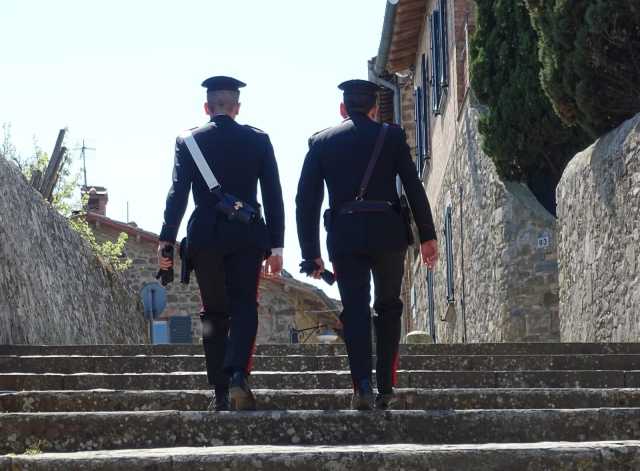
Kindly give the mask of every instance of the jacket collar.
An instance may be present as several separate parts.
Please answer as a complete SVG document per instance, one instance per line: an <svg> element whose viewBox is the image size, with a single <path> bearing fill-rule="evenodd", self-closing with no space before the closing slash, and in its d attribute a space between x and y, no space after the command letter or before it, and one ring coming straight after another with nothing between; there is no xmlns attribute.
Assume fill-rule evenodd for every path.
<svg viewBox="0 0 640 471"><path fill-rule="evenodd" d="M232 123L235 124L235 120L233 120L230 116L221 114L222 115L217 115L210 118L210 122L212 122L218 125L223 125L221 126L227 125Z"/></svg>

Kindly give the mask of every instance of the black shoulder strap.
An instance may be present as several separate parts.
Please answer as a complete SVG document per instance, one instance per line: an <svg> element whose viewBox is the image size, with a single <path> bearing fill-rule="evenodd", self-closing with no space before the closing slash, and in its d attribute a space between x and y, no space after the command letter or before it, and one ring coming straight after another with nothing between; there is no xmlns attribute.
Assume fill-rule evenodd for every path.
<svg viewBox="0 0 640 471"><path fill-rule="evenodd" d="M381 128L369 163L362 181L360 186L360 190L358 195L356 199L359 200L363 199L367 189L369 182L378 159L382 149L387 131L389 127L389 123L384 123Z"/></svg>

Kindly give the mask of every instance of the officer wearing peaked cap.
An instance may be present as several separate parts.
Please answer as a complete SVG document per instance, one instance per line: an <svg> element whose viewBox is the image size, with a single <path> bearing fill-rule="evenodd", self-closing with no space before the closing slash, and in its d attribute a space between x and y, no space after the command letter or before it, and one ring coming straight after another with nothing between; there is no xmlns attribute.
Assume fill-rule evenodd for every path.
<svg viewBox="0 0 640 471"><path fill-rule="evenodd" d="M193 193L195 209L189 220L187 230L188 258L194 268L204 306L201 315L208 381L215 390L214 409L255 409L255 401L248 384L258 323L256 298L260 273L276 276L281 271L284 239L284 206L274 151L267 133L252 127L238 124L235 120L240 108L239 91L246 84L231 77L217 76L206 79L201 85L207 89L207 99L204 108L210 119L208 123L179 137L176 142L172 185L167 198L160 240L159 255L165 245L175 243L176 236L187 205L190 189ZM194 158L194 150L200 153L219 185L214 190ZM171 266L171 259L160 256L160 267L165 269ZM258 181L261 187L264 217L257 200ZM246 220L235 217L232 212L245 209ZM223 213L221 204L228 200L232 201Z"/></svg>
<svg viewBox="0 0 640 471"><path fill-rule="evenodd" d="M319 222L325 183L328 190L330 208L324 216L329 256L334 268L343 305L341 318L354 387L352 407L361 410L371 409L374 401L371 384L372 364L371 315L370 308L370 279L372 273L375 289L374 307L377 314L373 321L376 338L376 372L378 393L375 406L384 409L392 405L401 329L402 304L400 297L405 255L409 241L408 226L396 188L396 176L400 177L419 232L423 263L433 267L437 258L436 236L429 204L410 154L404 131L398 126L381 125L374 120L377 114L376 95L379 87L371 81L351 80L338 85L344 93L344 101L339 108L344 120L341 124L315 134L309 141L309 150L303 165L296 200L297 229L303 259L316 261L315 278L324 270L324 260L320 257Z"/></svg>

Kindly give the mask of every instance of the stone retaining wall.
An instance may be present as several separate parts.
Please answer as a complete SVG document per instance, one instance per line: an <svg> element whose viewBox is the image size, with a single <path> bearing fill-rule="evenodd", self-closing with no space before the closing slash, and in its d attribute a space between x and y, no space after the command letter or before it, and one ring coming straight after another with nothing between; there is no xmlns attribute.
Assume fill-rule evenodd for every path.
<svg viewBox="0 0 640 471"><path fill-rule="evenodd" d="M569 163L557 188L559 227L560 300L560 328L562 341L617 342L639 341L640 335L640 114L603 137L586 150L580 153Z"/></svg>
<svg viewBox="0 0 640 471"><path fill-rule="evenodd" d="M0 344L11 343L65 344L130 343L143 343L147 337L141 309L136 297L126 286L121 276L104 267L81 237L70 228L65 218L52 209L27 182L13 163L0 158L0 305Z"/></svg>

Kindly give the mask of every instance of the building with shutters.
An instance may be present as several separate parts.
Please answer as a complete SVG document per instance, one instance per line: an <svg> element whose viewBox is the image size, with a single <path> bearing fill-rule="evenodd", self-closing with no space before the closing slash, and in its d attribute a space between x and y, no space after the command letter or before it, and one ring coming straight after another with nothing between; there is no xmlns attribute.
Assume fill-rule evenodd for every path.
<svg viewBox="0 0 640 471"><path fill-rule="evenodd" d="M261 278L258 295L259 307L259 327L257 343L290 343L290 328L301 329L311 329L302 337L313 343L317 343L313 327L318 324L329 325L339 332L338 319L341 309L341 303L330 298L321 290L311 285L295 279L286 272L281 278ZM106 188L97 187L82 189L89 195L86 218L93 230L98 242L115 241L122 232L129 234L124 256L132 260L132 265L124 274L131 288L138 294L146 284L156 282L158 235L141 229L133 222L128 223L117 221L106 216L108 193ZM192 335L194 343L200 343L202 334L199 316L201 308L201 301L196 278L192 272L190 285L179 284L179 278L181 263L176 253L175 282L167 286L167 307L160 319L167 319L173 316L191 315Z"/></svg>
<svg viewBox="0 0 640 471"><path fill-rule="evenodd" d="M439 240L440 259L433 273L421 265L417 245L410 250L406 266L404 295L405 309L404 331L426 331L438 342L559 341L558 298L558 274L555 219L537 200L524 184L501 181L491 160L480 148L478 119L483 111L469 86L469 41L474 29L474 2L469 0L395 0L387 3L382 35L377 56L369 62L370 78L386 88L380 100L382 120L401 124L405 129L414 153L417 171L424 184L431 204Z"/></svg>

